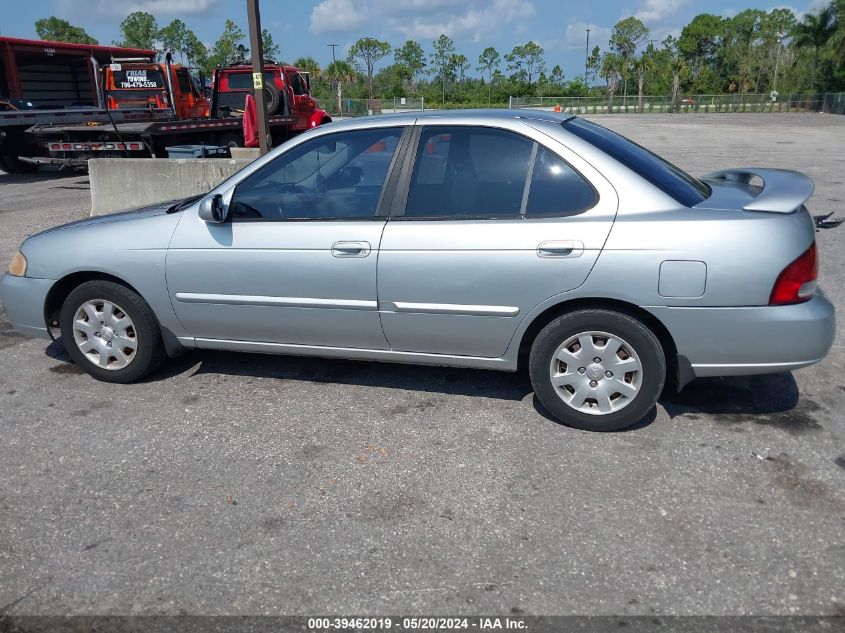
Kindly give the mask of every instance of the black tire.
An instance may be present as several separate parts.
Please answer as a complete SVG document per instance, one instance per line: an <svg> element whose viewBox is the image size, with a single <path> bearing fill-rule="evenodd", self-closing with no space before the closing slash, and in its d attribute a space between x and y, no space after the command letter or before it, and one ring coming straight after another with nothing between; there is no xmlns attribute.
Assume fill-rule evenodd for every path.
<svg viewBox="0 0 845 633"><path fill-rule="evenodd" d="M244 146L244 141L243 134L227 133L221 137L219 144L231 148L239 148Z"/></svg>
<svg viewBox="0 0 845 633"><path fill-rule="evenodd" d="M39 165L22 161L21 161L15 156L10 155L0 155L0 169L10 174L27 174L37 172Z"/></svg>
<svg viewBox="0 0 845 633"><path fill-rule="evenodd" d="M265 86L265 95L267 111L269 115L276 115L279 111L280 107L282 104L282 99L280 91L273 83L267 83Z"/></svg>
<svg viewBox="0 0 845 633"><path fill-rule="evenodd" d="M60 314L60 326L64 345L72 360L93 377L102 381L116 383L130 383L148 375L160 365L166 354L157 320L149 305L135 292L120 284L102 280L96 280L83 283L72 291L63 303ZM125 367L117 369L104 368L95 363L81 350L74 337L73 321L76 313L86 302L100 299L113 303L131 319L136 345L134 356Z"/></svg>
<svg viewBox="0 0 845 633"><path fill-rule="evenodd" d="M568 426L591 431L617 431L636 424L654 407L663 388L666 375L666 362L663 348L654 333L640 321L626 314L600 309L586 309L565 314L555 319L542 329L533 342L530 354L529 367L530 377L536 395L544 407L557 419ZM571 337L588 332L602 332L617 337L630 346L639 358L641 367L638 390L628 403L618 409L602 414L586 413L567 404L559 393L566 394L569 387L557 387L552 384L551 370L552 360L559 348ZM594 363L592 359L587 359L584 366L605 369L604 365ZM602 359L609 370L610 362ZM630 379L627 373L622 380ZM618 380L618 376L607 380ZM616 383L608 382L608 387ZM600 382L604 377L597 377ZM623 396L612 394L617 398Z"/></svg>

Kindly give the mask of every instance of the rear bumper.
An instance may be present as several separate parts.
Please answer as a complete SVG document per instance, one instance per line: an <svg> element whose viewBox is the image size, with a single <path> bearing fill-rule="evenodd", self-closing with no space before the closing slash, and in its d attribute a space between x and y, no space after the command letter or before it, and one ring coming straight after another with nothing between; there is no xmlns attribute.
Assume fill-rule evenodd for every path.
<svg viewBox="0 0 845 633"><path fill-rule="evenodd" d="M0 301L8 319L17 331L27 336L47 339L51 338L45 323L44 310L45 301L48 293L55 281L48 279L40 279L14 276L9 274L4 274L0 279Z"/></svg>
<svg viewBox="0 0 845 633"><path fill-rule="evenodd" d="M696 377L761 374L793 370L819 362L826 356L833 343L835 335L835 311L833 306L820 291L814 298L805 303L786 306L734 307L718 308L678 307L652 307L646 308L665 325L674 339L679 355L687 357Z"/></svg>

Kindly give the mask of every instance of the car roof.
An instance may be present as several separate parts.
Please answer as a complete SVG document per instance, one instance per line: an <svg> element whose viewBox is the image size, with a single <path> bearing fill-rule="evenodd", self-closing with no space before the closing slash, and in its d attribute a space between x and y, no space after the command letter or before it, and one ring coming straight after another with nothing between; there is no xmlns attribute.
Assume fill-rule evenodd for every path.
<svg viewBox="0 0 845 633"><path fill-rule="evenodd" d="M346 119L335 119L331 125L334 130L341 126L346 129L365 128L372 126L380 126L395 121L406 125L409 119L415 119L421 123L458 124L493 124L517 120L550 122L560 124L575 117L573 115L546 111L522 109L456 109L454 110L437 110L415 111L411 110L399 113L357 117Z"/></svg>

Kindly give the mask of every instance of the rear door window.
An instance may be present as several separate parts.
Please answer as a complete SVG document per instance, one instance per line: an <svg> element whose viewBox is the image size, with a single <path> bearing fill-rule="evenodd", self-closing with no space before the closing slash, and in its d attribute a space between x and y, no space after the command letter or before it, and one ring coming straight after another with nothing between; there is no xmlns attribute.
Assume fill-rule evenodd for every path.
<svg viewBox="0 0 845 633"><path fill-rule="evenodd" d="M561 158L541 145L536 155L525 213L526 217L539 216L561 216L574 215L593 207L597 200L597 194L591 185L577 172Z"/></svg>
<svg viewBox="0 0 845 633"><path fill-rule="evenodd" d="M513 132L490 128L462 126L426 126L422 131L418 148L405 211L405 217L486 217L519 216L534 142Z"/></svg>

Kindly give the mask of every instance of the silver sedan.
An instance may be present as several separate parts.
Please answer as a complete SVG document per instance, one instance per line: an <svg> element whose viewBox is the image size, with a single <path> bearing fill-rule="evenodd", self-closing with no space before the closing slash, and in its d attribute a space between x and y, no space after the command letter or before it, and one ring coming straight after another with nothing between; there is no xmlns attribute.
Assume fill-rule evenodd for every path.
<svg viewBox="0 0 845 633"><path fill-rule="evenodd" d="M748 168L719 171L699 180L621 136L586 120L549 113L507 110L374 117L322 126L284 144L203 196L65 225L26 239L0 284L0 299L17 331L42 338L60 335L72 359L97 379L124 384L149 374L167 357L198 348L514 370L527 366L538 399L558 419L577 428L605 431L631 426L650 411L667 382L679 389L695 377L780 372L822 361L834 341L834 309L817 287L817 256L812 219L804 205L814 189L808 177L793 171Z"/></svg>

